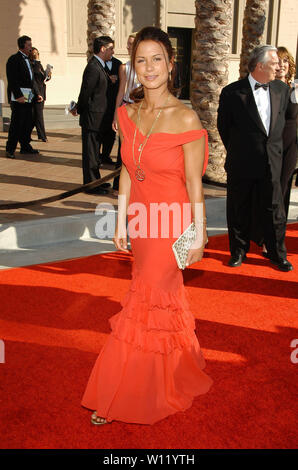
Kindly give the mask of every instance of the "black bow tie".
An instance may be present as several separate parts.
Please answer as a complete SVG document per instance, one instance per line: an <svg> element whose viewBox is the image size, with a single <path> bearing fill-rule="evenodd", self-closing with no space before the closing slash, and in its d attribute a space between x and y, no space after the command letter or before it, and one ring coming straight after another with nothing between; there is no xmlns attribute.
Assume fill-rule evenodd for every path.
<svg viewBox="0 0 298 470"><path fill-rule="evenodd" d="M260 88L264 88L262 89L267 90L269 86L269 84L262 84L256 83L255 86L255 90L259 89Z"/></svg>

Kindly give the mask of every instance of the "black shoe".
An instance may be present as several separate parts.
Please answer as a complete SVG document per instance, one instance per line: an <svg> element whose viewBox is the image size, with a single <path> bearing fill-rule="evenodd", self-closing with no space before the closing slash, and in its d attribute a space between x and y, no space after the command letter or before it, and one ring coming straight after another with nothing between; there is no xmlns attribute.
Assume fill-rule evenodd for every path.
<svg viewBox="0 0 298 470"><path fill-rule="evenodd" d="M42 142L40 141L44 142L48 142L48 139L46 138L38 138L38 141Z"/></svg>
<svg viewBox="0 0 298 470"><path fill-rule="evenodd" d="M15 156L13 152L7 151L6 152L6 157L8 158L15 159Z"/></svg>
<svg viewBox="0 0 298 470"><path fill-rule="evenodd" d="M232 267L236 267L241 266L242 262L246 259L246 254L237 253L239 254L232 255L228 263L228 266Z"/></svg>
<svg viewBox="0 0 298 470"><path fill-rule="evenodd" d="M30 148L32 149L28 149L26 150L22 149L20 150L20 154L39 154L39 151L36 149Z"/></svg>
<svg viewBox="0 0 298 470"><path fill-rule="evenodd" d="M102 184L92 189L87 190L84 192L91 193L96 193L98 189L107 189L111 187L111 184L109 183L102 183Z"/></svg>
<svg viewBox="0 0 298 470"><path fill-rule="evenodd" d="M85 193L95 195L104 195L109 193L110 192L106 189L99 187L97 188L95 189L97 190L85 190Z"/></svg>
<svg viewBox="0 0 298 470"><path fill-rule="evenodd" d="M270 259L268 252L266 252L262 251L262 256L267 259Z"/></svg>
<svg viewBox="0 0 298 470"><path fill-rule="evenodd" d="M293 270L293 267L291 263L286 259L284 259L277 261L270 259L270 262L275 266L281 271L285 272L289 272L289 271Z"/></svg>

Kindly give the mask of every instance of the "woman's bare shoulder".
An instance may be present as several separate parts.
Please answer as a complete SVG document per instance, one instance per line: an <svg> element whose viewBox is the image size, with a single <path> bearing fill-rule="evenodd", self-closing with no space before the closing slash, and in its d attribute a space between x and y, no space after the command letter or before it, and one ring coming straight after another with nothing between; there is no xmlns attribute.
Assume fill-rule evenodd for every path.
<svg viewBox="0 0 298 470"><path fill-rule="evenodd" d="M173 123L175 122L177 127L177 132L185 132L193 130L199 130L203 128L200 120L196 112L192 109L187 106L179 100L173 103L172 111L172 115Z"/></svg>
<svg viewBox="0 0 298 470"><path fill-rule="evenodd" d="M128 116L131 118L137 110L137 104L135 103L128 103L130 104L126 104L126 108Z"/></svg>
<svg viewBox="0 0 298 470"><path fill-rule="evenodd" d="M122 76L126 78L126 66L125 64L121 64L119 67L119 69L118 73L121 79Z"/></svg>

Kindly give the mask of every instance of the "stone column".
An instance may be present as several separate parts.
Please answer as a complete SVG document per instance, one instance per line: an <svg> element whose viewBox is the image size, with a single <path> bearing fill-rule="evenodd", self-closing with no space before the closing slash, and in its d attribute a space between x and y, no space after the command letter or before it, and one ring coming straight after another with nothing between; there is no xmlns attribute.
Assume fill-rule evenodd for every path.
<svg viewBox="0 0 298 470"><path fill-rule="evenodd" d="M89 0L88 5L88 24L87 37L88 49L87 53L88 59L93 53L93 43L95 38L104 35L109 36L114 40L115 32L116 19L115 8L115 0Z"/></svg>
<svg viewBox="0 0 298 470"><path fill-rule="evenodd" d="M224 164L226 153L217 129L217 112L220 92L223 87L228 84L228 56L230 49L231 36L232 0L197 0L195 3L196 7L195 30L195 48L193 52L193 66L191 88L191 103L201 120L203 126L208 131L209 143L209 164L205 175L205 179L215 182L220 182L224 183L226 180L226 174L224 168Z"/></svg>
<svg viewBox="0 0 298 470"><path fill-rule="evenodd" d="M264 42L264 31L268 6L268 0L247 0L244 13L242 35L242 48L239 68L240 78L244 78L248 72L247 65L250 54L254 48Z"/></svg>

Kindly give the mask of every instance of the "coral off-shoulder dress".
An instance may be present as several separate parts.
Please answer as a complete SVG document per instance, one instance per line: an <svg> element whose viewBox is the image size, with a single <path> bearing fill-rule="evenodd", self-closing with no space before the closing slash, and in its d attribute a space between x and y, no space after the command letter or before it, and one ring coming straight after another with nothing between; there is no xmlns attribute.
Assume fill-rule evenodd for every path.
<svg viewBox="0 0 298 470"><path fill-rule="evenodd" d="M207 130L193 130L177 134L163 133L152 133L143 149L141 167L145 172L145 178L142 182L135 178L135 166L132 155L132 148L135 124L128 116L126 106L122 106L118 111L119 122L123 137L121 149L122 159L129 173L131 180L130 205L141 203L147 210L147 238L143 228L142 236L130 238L133 257L132 279L130 288L121 303L122 307L121 311L110 318L111 332L98 357L90 376L82 401L84 407L97 411L97 415L110 421L115 420L131 423L152 424L176 412L185 410L191 406L194 397L208 391L213 381L203 370L205 363L195 331L194 317L190 310L183 282L182 272L178 267L171 247L177 236L173 229L174 218L169 217L169 233L162 234L160 226L156 227L156 217L150 221L150 205L164 203L186 208L181 221L180 234L191 222L191 212L185 181L183 144L205 137L205 153L204 172L207 165L208 153ZM138 156L138 147L146 138L137 130L134 155ZM132 223L134 215L128 215L128 223ZM154 222L153 231L149 230ZM159 216L158 225L162 223Z"/></svg>

